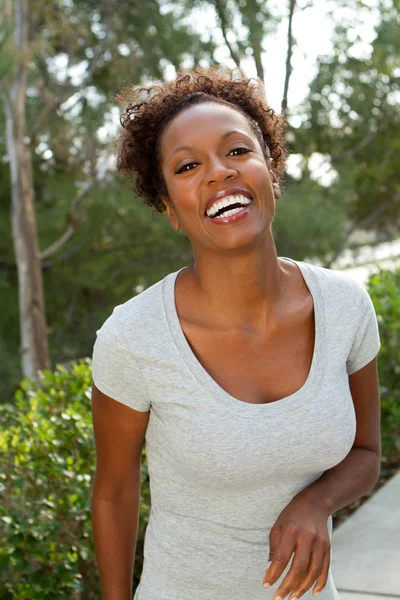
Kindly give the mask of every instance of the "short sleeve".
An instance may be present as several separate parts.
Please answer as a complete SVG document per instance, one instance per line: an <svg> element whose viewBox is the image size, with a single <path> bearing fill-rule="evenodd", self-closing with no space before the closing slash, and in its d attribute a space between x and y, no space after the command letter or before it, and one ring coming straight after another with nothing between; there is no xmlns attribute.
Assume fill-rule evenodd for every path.
<svg viewBox="0 0 400 600"><path fill-rule="evenodd" d="M376 313L371 298L366 290L360 286L361 295L360 316L357 329L355 335L346 363L347 373L350 375L359 370L371 361L378 353L381 345L380 340L378 324Z"/></svg>
<svg viewBox="0 0 400 600"><path fill-rule="evenodd" d="M133 353L124 337L115 314L112 314L98 331L93 350L92 363L92 374L93 382L100 391L118 401L138 411L145 412L149 410L151 404L143 377L136 359Z"/></svg>

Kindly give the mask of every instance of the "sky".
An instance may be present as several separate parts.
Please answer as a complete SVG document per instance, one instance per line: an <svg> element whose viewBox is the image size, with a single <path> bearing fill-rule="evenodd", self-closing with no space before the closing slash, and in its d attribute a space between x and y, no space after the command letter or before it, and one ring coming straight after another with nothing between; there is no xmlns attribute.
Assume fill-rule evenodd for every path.
<svg viewBox="0 0 400 600"><path fill-rule="evenodd" d="M289 120L294 127L299 126L301 122L299 106L308 93L309 85L316 73L317 58L322 55L331 55L333 51L334 28L338 23L347 24L347 34L350 41L354 41L352 51L355 56L365 59L369 58L372 49L371 44L375 36L374 27L379 20L379 13L376 7L379 0L364 0L364 4L374 10L360 9L356 13L346 6L340 8L338 0L297 0L293 21L293 33L295 44L292 59L292 72L288 98ZM273 33L266 36L263 45L262 61L265 75L264 81L268 103L276 112L280 113L284 86L287 45L288 18L282 15L288 3L281 0L267 0L272 13L280 17L280 21ZM215 58L232 69L236 66L224 41L220 27L215 25L216 17L213 7L200 7L186 19L186 23L206 40L212 37L218 47ZM313 178L323 185L330 186L336 175L326 157L316 153L311 158L309 165ZM103 141L108 137L115 137L119 124L120 108L114 107L110 112L107 124L99 130L98 135ZM301 155L289 155L288 171L292 177L301 177L300 163L302 159ZM251 56L242 61L242 71L249 77L257 76L254 61ZM163 78L171 80L176 76L175 68L165 61ZM159 0L164 12L173 11L174 5L169 4L168 0ZM246 32L240 23L235 23L235 28L239 35L245 37ZM64 77L61 61L57 61L55 67L59 76ZM190 56L182 67L189 69L194 65ZM75 67L78 80L83 76L84 72ZM235 38L231 31L230 42L235 43Z"/></svg>

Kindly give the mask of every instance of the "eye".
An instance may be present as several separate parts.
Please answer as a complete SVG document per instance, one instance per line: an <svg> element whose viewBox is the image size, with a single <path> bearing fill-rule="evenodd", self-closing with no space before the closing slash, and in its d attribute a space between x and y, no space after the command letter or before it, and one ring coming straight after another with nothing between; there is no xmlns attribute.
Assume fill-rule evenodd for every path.
<svg viewBox="0 0 400 600"><path fill-rule="evenodd" d="M177 171L175 171L175 174L179 174L183 172L188 172L188 171L184 171L185 168L190 166L193 165L198 164L194 162L191 163L188 163L184 165ZM235 147L228 153L230 154L235 151L238 150L243 151L243 153L245 153L251 152L251 150L247 148L243 147ZM193 169L189 169L189 172L191 170ZM242 151L241 153L238 155L242 154Z"/></svg>
<svg viewBox="0 0 400 600"><path fill-rule="evenodd" d="M243 153L251 152L251 150L247 148L243 147L236 147L231 150L229 154L232 152L233 152L237 150L242 150L245 152Z"/></svg>
<svg viewBox="0 0 400 600"><path fill-rule="evenodd" d="M178 170L174 172L176 173L174 174L178 174L182 173L185 168L194 164L197 164L195 163L188 163L184 165ZM189 170L191 170L190 168Z"/></svg>

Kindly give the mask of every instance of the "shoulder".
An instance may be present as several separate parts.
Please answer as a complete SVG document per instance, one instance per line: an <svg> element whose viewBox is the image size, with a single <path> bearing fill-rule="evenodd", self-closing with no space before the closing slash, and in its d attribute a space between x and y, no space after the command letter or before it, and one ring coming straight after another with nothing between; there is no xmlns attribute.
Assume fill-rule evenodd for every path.
<svg viewBox="0 0 400 600"><path fill-rule="evenodd" d="M348 273L305 262L303 262L305 273L314 285L314 290L317 292L325 314L327 326L337 327L340 324L342 330L345 330L350 337L356 333L360 328L365 320L369 320L375 316L372 300L365 286Z"/></svg>
<svg viewBox="0 0 400 600"><path fill-rule="evenodd" d="M337 270L324 267L306 262L302 262L318 282L321 291L324 298L353 306L359 307L366 295L368 296L366 289L362 284L344 271Z"/></svg>
<svg viewBox="0 0 400 600"><path fill-rule="evenodd" d="M158 335L165 326L166 319L164 301L164 288L166 284L175 274L175 272L167 275L162 279L130 299L114 308L111 314L100 327L96 333L99 334L110 334L129 343L134 339L139 339L143 336L149 338Z"/></svg>

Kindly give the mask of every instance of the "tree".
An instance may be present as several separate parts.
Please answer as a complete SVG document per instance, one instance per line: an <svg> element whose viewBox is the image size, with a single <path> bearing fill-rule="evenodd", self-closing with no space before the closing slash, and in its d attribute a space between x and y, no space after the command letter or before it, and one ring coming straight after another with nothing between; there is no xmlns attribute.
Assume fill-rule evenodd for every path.
<svg viewBox="0 0 400 600"><path fill-rule="evenodd" d="M13 18L11 0L6 0L5 7L6 22L8 26L14 21L13 65L2 84L7 128L7 147L10 159L12 203L12 231L18 274L22 372L29 377L35 377L38 370L49 367L49 358L45 318L43 289L34 204L31 149L26 143L26 126L25 103L28 69L28 0L16 0L14 4L15 13Z"/></svg>
<svg viewBox="0 0 400 600"><path fill-rule="evenodd" d="M330 266L344 248L348 246L354 233L362 229L374 232L377 241L391 239L399 234L400 192L398 177L398 160L400 132L400 115L398 109L398 99L400 87L400 39L398 35L398 24L400 16L400 4L398 0L393 0L381 6L380 21L376 27L376 36L370 45L369 55L360 54L362 48L365 53L365 47L352 22L344 23L337 28L334 43L335 51L332 56L320 58L316 77L311 84L309 96L297 110L297 114L301 119L301 126L291 128L292 148L300 148L305 158L304 166L313 153L321 154L338 174L326 194L335 204L343 207L346 217L340 237L326 256L326 265ZM362 3L354 3L355 10Z"/></svg>
<svg viewBox="0 0 400 600"><path fill-rule="evenodd" d="M30 147L41 270L45 289L48 340L53 363L91 354L96 329L117 305L193 258L183 235L172 232L163 216L142 205L114 172L113 155L119 113L113 97L122 85L166 77L167 70L215 63L215 41L195 33L190 29L199 5L213 9L234 64L242 66L245 58L253 55L258 74L262 74L261 50L265 39L281 17L271 14L269 3L178 0L171 2L134 0L127 5L107 0L72 0L68 2L38 0L30 15L28 32L29 52L25 105L27 128L26 145ZM301 108L290 107L290 114L302 123L288 127L289 152L299 155L301 178L287 177L288 197L283 196L277 204L275 230L279 254L301 259L318 258L328 265L340 249L349 243L347 235L351 227L376 226L375 216L385 215L384 194L378 187L387 181L395 193L395 137L387 139L387 130L396 131L398 119L389 109L390 122L378 133L369 128L368 109L374 118L374 85L390 85L374 75L375 64L388 64L398 58L398 40L391 41L391 34L385 33L370 66L372 77L367 94L362 88L366 62L361 59L351 67L355 87L352 102L360 113L360 128L349 112L344 111L342 125L337 121L337 104L344 109L347 92L339 85L347 76L353 41L347 40L349 52L339 50L348 33L338 30L335 57L322 57L310 95ZM0 318L0 375L4 397L20 380L15 358L18 348L17 271L7 219L11 182L2 129L5 112L0 109L0 212L0 290L5 300ZM337 179L331 185L315 182L311 164L317 152L337 170ZM8 27L0 40L0 77L8 77L12 41ZM304 5L287 2L284 8L288 23L288 66L295 42L290 24ZM389 31L399 12L381 13ZM356 91L369 97L358 108ZM394 230L394 212L385 222ZM394 79L386 93L396 92ZM370 191L363 179L373 182ZM374 151L370 158L368 152L373 145ZM372 201L377 193L378 203Z"/></svg>
<svg viewBox="0 0 400 600"><path fill-rule="evenodd" d="M22 344L21 366L24 375L36 377L37 370L49 366L43 292L42 271L51 268L49 260L62 249L76 231L81 219L78 209L84 197L97 190L99 170L107 145L97 138L97 132L105 123L105 117L113 105L113 98L127 72L131 74L133 82L137 83L146 76L162 77L165 66L170 63L179 67L189 51L209 56L214 47L212 43L205 43L178 23L171 12L166 13L162 4L152 0L145 4L133 2L118 11L115 3L80 0L66 4L56 1L50 3L36 2L34 11L29 13L28 0L17 0L12 11L11 0L7 0L4 9L4 42L0 47L3 102L7 124L7 150L10 158L13 225L13 239L18 276L20 314L19 319ZM52 193L50 180L57 181L68 194L56 199ZM55 223L48 219L56 203L59 209ZM14 57L11 71L3 68L10 54ZM82 74L78 77L72 73L79 67ZM38 223L41 251L39 247L36 219ZM58 226L67 217L67 225Z"/></svg>

